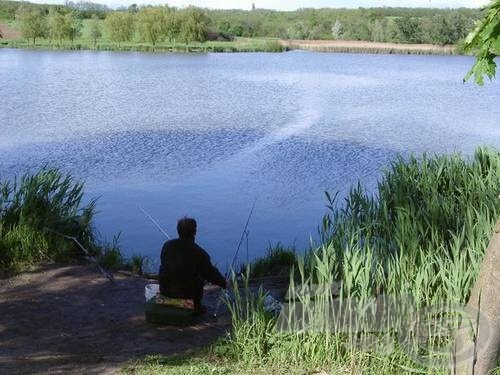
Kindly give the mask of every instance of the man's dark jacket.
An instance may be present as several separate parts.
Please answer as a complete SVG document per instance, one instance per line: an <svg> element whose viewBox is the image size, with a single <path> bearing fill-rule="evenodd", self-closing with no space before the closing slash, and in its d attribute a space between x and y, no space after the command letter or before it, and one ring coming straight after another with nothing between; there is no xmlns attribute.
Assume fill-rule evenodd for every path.
<svg viewBox="0 0 500 375"><path fill-rule="evenodd" d="M221 287L226 288L226 282L224 278L217 269L211 263L209 255L206 251L196 244L193 237L183 237L176 239L167 241L162 248L161 257L161 265L159 275L160 293L168 297L177 298L192 298L199 302L203 294L203 285L205 280Z"/></svg>

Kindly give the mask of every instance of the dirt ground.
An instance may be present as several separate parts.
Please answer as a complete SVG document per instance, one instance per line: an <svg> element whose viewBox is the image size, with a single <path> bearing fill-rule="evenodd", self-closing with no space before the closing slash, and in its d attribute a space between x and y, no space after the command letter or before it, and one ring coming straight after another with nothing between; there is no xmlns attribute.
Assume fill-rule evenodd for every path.
<svg viewBox="0 0 500 375"><path fill-rule="evenodd" d="M56 373L115 374L130 361L148 354L173 354L196 349L211 342L228 331L230 324L229 313L221 310L218 319L213 318L213 311L220 294L218 288L213 287L206 289L204 303L210 311L194 326L185 328L151 325L146 322L144 316L144 287L148 281L144 279L115 273L116 285L110 282L99 273L95 267L86 265L58 266L48 265L28 273L0 281L0 374Z"/></svg>

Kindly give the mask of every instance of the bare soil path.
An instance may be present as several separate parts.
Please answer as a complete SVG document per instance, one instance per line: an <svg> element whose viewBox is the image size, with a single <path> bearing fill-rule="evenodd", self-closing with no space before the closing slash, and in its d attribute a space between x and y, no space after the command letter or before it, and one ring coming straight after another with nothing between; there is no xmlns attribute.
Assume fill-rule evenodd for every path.
<svg viewBox="0 0 500 375"><path fill-rule="evenodd" d="M155 326L147 323L144 318L144 286L148 283L145 279L116 274L116 284L111 283L92 266L86 265L59 266L51 265L12 278L0 280L0 374L59 373L111 374L117 373L132 359L149 354L171 354L189 351L208 344L229 330L230 318L226 310L215 320L211 313L220 294L217 288L211 287L206 290L204 301L210 311L195 326L183 328L166 326Z"/></svg>

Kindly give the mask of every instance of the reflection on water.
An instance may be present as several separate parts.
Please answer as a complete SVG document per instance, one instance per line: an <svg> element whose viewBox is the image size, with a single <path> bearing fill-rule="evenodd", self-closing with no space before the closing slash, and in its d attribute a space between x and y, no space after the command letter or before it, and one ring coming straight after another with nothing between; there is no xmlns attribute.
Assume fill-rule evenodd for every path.
<svg viewBox="0 0 500 375"><path fill-rule="evenodd" d="M480 88L470 84L462 85L462 78L473 60L468 57L327 54L323 53L164 55L130 53L56 52L0 49L0 96L3 100L0 115L0 176L8 177L46 165L58 167L86 181L88 197L100 196L97 227L106 239L121 231L121 242L127 254L141 253L156 258L164 239L138 208L144 206L172 235L179 216L192 215L199 219L199 242L211 252L215 261L224 267L234 252L253 201L258 199L249 229L248 257L262 255L269 242L306 247L325 211L324 190L339 191L341 196L360 179L371 188L396 153L446 152L459 151L469 154L477 145L488 144L500 147L500 87L497 81Z"/></svg>

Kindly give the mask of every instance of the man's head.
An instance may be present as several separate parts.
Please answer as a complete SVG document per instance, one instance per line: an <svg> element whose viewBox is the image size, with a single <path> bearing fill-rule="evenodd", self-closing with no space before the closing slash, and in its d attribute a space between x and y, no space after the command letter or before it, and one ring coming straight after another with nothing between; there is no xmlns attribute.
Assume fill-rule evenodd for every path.
<svg viewBox="0 0 500 375"><path fill-rule="evenodd" d="M197 228L197 224L195 219L187 217L184 217L179 220L178 221L177 226L177 230L179 237L183 238L188 237L195 237Z"/></svg>

